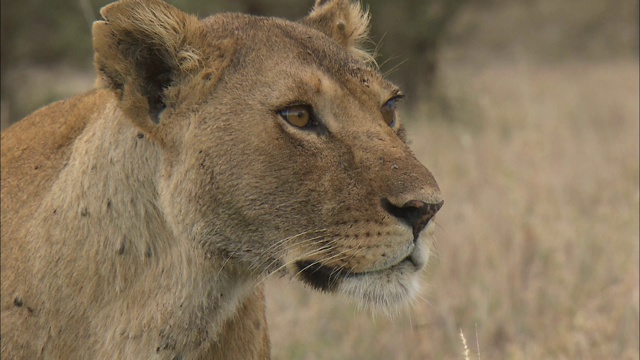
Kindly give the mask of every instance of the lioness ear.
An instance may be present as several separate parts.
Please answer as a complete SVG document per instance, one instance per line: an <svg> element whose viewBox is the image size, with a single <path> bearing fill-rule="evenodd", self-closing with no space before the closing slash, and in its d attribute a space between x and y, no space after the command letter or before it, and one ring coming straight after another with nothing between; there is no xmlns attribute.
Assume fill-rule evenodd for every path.
<svg viewBox="0 0 640 360"><path fill-rule="evenodd" d="M349 0L317 0L309 15L300 21L306 25L322 32L337 42L357 57L366 62L373 62L374 58L372 54L363 49L363 44L368 41L369 23L370 18L368 12L361 7L360 3Z"/></svg>
<svg viewBox="0 0 640 360"><path fill-rule="evenodd" d="M159 0L120 0L101 9L101 14L105 21L96 21L93 26L93 42L95 54L94 62L100 77L99 85L113 90L121 102L123 109L137 123L145 128L152 125L148 120L158 123L160 113L166 106L165 92L173 84L179 80L180 76L194 70L198 65L198 56L189 45L196 30L198 19L179 10Z"/></svg>

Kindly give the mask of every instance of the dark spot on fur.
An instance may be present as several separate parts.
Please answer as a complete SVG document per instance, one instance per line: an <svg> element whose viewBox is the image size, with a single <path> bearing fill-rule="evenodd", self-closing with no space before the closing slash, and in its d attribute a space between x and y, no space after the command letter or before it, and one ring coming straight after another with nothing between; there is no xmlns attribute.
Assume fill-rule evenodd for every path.
<svg viewBox="0 0 640 360"><path fill-rule="evenodd" d="M254 324L255 325L255 329L258 331L260 331L262 327L262 325L261 321L257 320L256 320Z"/></svg>
<svg viewBox="0 0 640 360"><path fill-rule="evenodd" d="M54 215L57 214L57 209L54 209L53 213Z"/></svg>
<svg viewBox="0 0 640 360"><path fill-rule="evenodd" d="M27 305L27 309L30 314L32 314L34 311L34 309L28 306Z"/></svg>
<svg viewBox="0 0 640 360"><path fill-rule="evenodd" d="M140 139L144 138L144 134L142 133L137 133L136 137L139 139Z"/></svg>
<svg viewBox="0 0 640 360"><path fill-rule="evenodd" d="M38 170L40 167L40 165L36 165L34 168L34 170Z"/></svg>
<svg viewBox="0 0 640 360"><path fill-rule="evenodd" d="M88 210L85 206L85 208L83 208L81 212L81 216L85 217L88 216Z"/></svg>
<svg viewBox="0 0 640 360"><path fill-rule="evenodd" d="M125 244L126 238L122 243L120 247L118 248L117 253L119 255L123 255L125 251Z"/></svg>
<svg viewBox="0 0 640 360"><path fill-rule="evenodd" d="M107 209L111 209L112 205L112 204L111 200L108 200L107 205Z"/></svg>
<svg viewBox="0 0 640 360"><path fill-rule="evenodd" d="M23 305L23 301L20 297L16 297L14 300L14 306L18 307L22 307Z"/></svg>
<svg viewBox="0 0 640 360"><path fill-rule="evenodd" d="M149 258L152 256L152 251L150 247L148 246L145 252L145 256Z"/></svg>

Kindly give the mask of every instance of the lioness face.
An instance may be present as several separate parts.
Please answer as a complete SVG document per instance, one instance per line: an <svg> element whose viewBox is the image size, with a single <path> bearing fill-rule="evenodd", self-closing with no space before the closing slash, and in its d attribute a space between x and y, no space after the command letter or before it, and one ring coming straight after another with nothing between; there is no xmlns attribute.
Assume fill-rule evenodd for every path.
<svg viewBox="0 0 640 360"><path fill-rule="evenodd" d="M312 13L300 23L225 13L199 21L163 4L164 21L170 21L172 26L138 25L139 31L128 21L138 13L114 7L102 11L105 21L93 27L97 66L107 85L114 89L131 118L142 118L142 112L148 112L156 124L138 124L162 147L164 168L158 185L161 204L175 233L199 246L207 256L248 277L283 271L319 290L349 294L370 304L391 305L409 301L418 289L418 274L428 261L429 246L425 238L442 201L438 185L429 171L417 161L405 142L403 125L395 109L403 94L374 68L363 61L362 52L352 45L366 32L367 18L357 5L345 0L317 1ZM136 61L147 61L142 65L126 65Z"/></svg>
<svg viewBox="0 0 640 360"><path fill-rule="evenodd" d="M416 160L404 140L404 129L395 108L402 95L398 87L383 79L376 70L355 58L325 35L302 25L278 20L246 17L241 36L235 39L238 50L205 104L193 110L181 151L182 157L168 173L183 171L187 176L176 176L190 181L177 187L192 189L188 198L179 200L189 215L183 228L196 229L192 236L211 254L222 254L229 263L243 264L252 271L265 273L282 270L317 289L348 294L369 303L387 305L410 300L418 288L418 274L428 261L429 246L425 239L427 228L442 202L437 184L430 172ZM161 122L171 123L169 112ZM210 21L211 32L215 32L216 22Z"/></svg>

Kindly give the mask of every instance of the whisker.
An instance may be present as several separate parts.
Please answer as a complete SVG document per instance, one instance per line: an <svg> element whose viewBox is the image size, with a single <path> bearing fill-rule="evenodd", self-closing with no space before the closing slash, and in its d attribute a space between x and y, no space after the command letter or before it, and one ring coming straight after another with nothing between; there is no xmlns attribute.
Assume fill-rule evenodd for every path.
<svg viewBox="0 0 640 360"><path fill-rule="evenodd" d="M270 252L274 252L262 262L256 265L257 268L261 268L265 263L265 262L270 261L270 263L267 267L267 269L275 262L279 261L278 258L282 256L285 252L289 250L287 246L283 246L283 247L277 250L275 245L269 248L264 250L262 254L269 254ZM307 239L306 239L296 244L298 247L316 243L324 239L330 235L321 235ZM281 245L287 245L283 242L276 247L278 247Z"/></svg>
<svg viewBox="0 0 640 360"><path fill-rule="evenodd" d="M321 260L316 260L311 263L298 271L298 272L291 277L295 278L296 277L304 271L313 266L316 265L320 264ZM341 253L337 253L325 259L322 259L323 262L326 262L326 260L331 260L331 259L341 255ZM309 255L308 255L306 256L311 256Z"/></svg>
<svg viewBox="0 0 640 360"><path fill-rule="evenodd" d="M316 255L327 250L327 249L323 247L319 249L313 249L298 256L290 261L286 262L282 265L271 272L271 273L267 274L267 276L269 276L274 273L276 273L287 266L296 261L297 261L302 258Z"/></svg>
<svg viewBox="0 0 640 360"><path fill-rule="evenodd" d="M276 249L282 245L285 245L287 242L297 238L311 234L328 231L325 229L315 229L306 231L284 238L277 240L261 253L263 255L275 249L276 253L282 251ZM227 264L233 257L241 252L247 240L246 239L236 244L235 249L231 250L224 260L222 265L217 274L218 277L222 271ZM257 265L262 265L264 262L272 260L269 258ZM310 240L304 240L305 242Z"/></svg>
<svg viewBox="0 0 640 360"><path fill-rule="evenodd" d="M409 58L405 59L390 69L384 72L383 76L386 77L392 73L398 70L400 67L402 65L410 59L407 59Z"/></svg>
<svg viewBox="0 0 640 360"><path fill-rule="evenodd" d="M266 281L268 279L274 274L294 263L304 258L305 258L317 255L322 253L327 249L322 249L320 250L316 249L305 253L304 253L289 261L283 264L271 273L265 275L264 278L259 281L258 284L259 285Z"/></svg>

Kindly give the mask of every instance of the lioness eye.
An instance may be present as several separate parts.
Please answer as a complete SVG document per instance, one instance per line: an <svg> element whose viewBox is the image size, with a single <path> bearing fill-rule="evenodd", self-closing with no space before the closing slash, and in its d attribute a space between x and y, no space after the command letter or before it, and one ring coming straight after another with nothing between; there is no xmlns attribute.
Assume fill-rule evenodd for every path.
<svg viewBox="0 0 640 360"><path fill-rule="evenodd" d="M296 105L284 109L279 112L280 116L285 120L291 124L297 127L302 128L306 127L310 124L311 120L311 111L308 106L300 105Z"/></svg>
<svg viewBox="0 0 640 360"><path fill-rule="evenodd" d="M397 96L387 101L382 107L381 111L384 121L391 127L395 126L396 118L396 109L397 103L403 96Z"/></svg>

